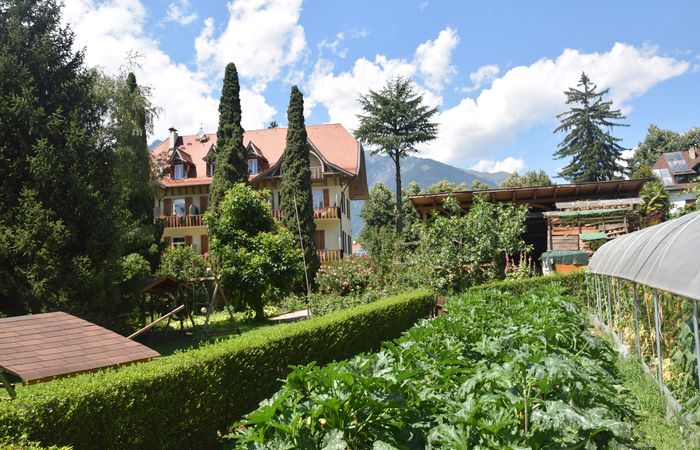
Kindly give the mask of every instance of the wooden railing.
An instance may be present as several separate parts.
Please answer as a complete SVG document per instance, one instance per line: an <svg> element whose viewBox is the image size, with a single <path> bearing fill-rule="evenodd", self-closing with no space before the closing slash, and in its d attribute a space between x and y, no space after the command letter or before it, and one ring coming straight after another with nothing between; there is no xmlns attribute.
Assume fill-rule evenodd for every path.
<svg viewBox="0 0 700 450"><path fill-rule="evenodd" d="M163 216L159 218L164 221L165 228L172 228L191 227L204 226L203 215L198 215L171 216Z"/></svg>
<svg viewBox="0 0 700 450"><path fill-rule="evenodd" d="M314 180L318 180L323 178L323 168L319 166L315 167L310 167L311 173L311 179Z"/></svg>
<svg viewBox="0 0 700 450"><path fill-rule="evenodd" d="M343 257L343 250L318 250L317 253L322 264L326 264L335 261L340 261Z"/></svg>
<svg viewBox="0 0 700 450"><path fill-rule="evenodd" d="M321 208L314 208L314 219L335 219L340 218L340 207L323 207ZM271 211L274 219L281 220L283 214L282 210L277 209Z"/></svg>

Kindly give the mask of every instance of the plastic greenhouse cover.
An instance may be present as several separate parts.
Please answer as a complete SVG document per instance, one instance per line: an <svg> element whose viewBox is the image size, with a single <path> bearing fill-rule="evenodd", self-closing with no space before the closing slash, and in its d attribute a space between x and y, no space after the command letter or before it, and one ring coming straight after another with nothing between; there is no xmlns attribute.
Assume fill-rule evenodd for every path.
<svg viewBox="0 0 700 450"><path fill-rule="evenodd" d="M700 211L638 231L619 237L605 244L596 251L588 266L588 271L592 273L612 276L632 281L692 299L700 299Z"/></svg>

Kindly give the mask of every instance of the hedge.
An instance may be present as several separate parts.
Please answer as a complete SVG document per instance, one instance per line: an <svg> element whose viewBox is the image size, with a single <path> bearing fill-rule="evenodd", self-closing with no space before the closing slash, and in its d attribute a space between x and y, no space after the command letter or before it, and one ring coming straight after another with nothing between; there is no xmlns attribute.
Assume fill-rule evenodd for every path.
<svg viewBox="0 0 700 450"><path fill-rule="evenodd" d="M560 284L568 290L568 294L578 298L580 303L585 301L585 272L579 272L563 275L551 275L528 278L517 280L505 280L488 283L470 288L467 292L476 292L489 289L494 289L520 294L530 290L539 288L544 285L548 285L556 282Z"/></svg>
<svg viewBox="0 0 700 450"><path fill-rule="evenodd" d="M289 365L307 364L314 361L320 364L348 358L358 353L378 348L381 342L395 338L421 318L428 316L433 304L433 294L426 290L391 297L381 301L297 323L273 326L251 331L241 336L145 363L57 380L19 389L17 400L0 403L0 435L12 439L25 435L44 444L73 445L76 449L139 448L213 448L217 446L217 431L226 432L226 426L257 407L258 403L278 390L281 381L290 371Z"/></svg>

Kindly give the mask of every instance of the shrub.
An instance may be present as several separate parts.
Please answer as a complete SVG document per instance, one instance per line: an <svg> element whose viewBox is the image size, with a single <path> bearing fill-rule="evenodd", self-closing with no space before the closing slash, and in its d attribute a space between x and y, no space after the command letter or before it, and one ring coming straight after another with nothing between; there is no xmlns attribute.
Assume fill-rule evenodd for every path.
<svg viewBox="0 0 700 450"><path fill-rule="evenodd" d="M341 296L364 293L374 272L369 262L366 258L352 257L348 257L341 260L333 262L326 266L319 268L316 279L320 292L334 294Z"/></svg>
<svg viewBox="0 0 700 450"><path fill-rule="evenodd" d="M175 246L165 251L158 272L160 274L172 276L176 278L183 279L198 277L206 275L207 265L205 260L188 246Z"/></svg>
<svg viewBox="0 0 700 450"><path fill-rule="evenodd" d="M236 338L222 341L146 363L58 380L19 389L16 401L0 402L0 435L12 439L27 434L28 438L45 444L74 445L76 449L139 448L213 448L217 446L217 432L255 408L259 401L273 394L280 386L279 380L289 373L291 364L325 363L350 357L358 353L375 349L383 342L397 337L422 317L427 316L433 304L433 295L424 290L389 298L375 303L301 322L258 329Z"/></svg>

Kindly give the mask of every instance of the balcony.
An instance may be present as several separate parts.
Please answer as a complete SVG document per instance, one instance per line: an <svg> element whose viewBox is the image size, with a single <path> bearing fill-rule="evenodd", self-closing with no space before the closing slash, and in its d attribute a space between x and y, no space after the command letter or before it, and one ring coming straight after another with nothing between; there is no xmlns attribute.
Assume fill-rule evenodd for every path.
<svg viewBox="0 0 700 450"><path fill-rule="evenodd" d="M336 219L340 218L341 212L339 207L322 207L320 208L314 208L314 219ZM274 219L281 220L283 215L282 210L277 209L271 211Z"/></svg>
<svg viewBox="0 0 700 450"><path fill-rule="evenodd" d="M204 215L200 214L198 215L170 216L161 216L160 219L164 221L165 228L173 228L196 227L205 226L203 219Z"/></svg>
<svg viewBox="0 0 700 450"><path fill-rule="evenodd" d="M343 250L318 250L317 253L320 260L321 264L327 264L334 261L340 261L343 257Z"/></svg>
<svg viewBox="0 0 700 450"><path fill-rule="evenodd" d="M319 180L323 179L323 168L319 166L315 167L312 166L310 169L311 171L311 179L314 180Z"/></svg>

